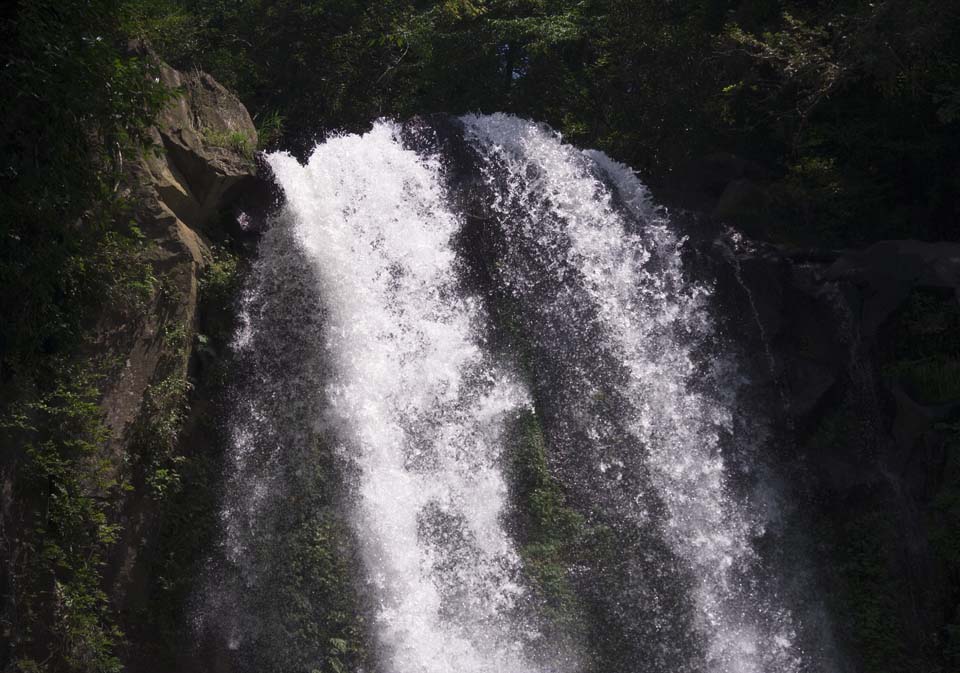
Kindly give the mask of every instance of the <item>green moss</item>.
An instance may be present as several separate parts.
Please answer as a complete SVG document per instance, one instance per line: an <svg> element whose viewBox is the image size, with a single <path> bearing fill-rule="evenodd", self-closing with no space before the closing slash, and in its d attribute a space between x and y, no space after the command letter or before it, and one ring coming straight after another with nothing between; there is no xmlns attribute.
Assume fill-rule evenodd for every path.
<svg viewBox="0 0 960 673"><path fill-rule="evenodd" d="M162 498L169 489L178 487L180 480L177 467L182 461L182 457L176 454L178 440L189 410L189 394L192 388L183 371L179 369L147 387L139 420L134 430L134 438L132 444L136 451L147 487L154 497Z"/></svg>
<svg viewBox="0 0 960 673"><path fill-rule="evenodd" d="M937 355L931 357L898 361L884 368L884 374L904 385L919 402L926 404L937 404L960 400L960 359Z"/></svg>
<svg viewBox="0 0 960 673"><path fill-rule="evenodd" d="M206 438L203 451L183 450L179 446L171 474L162 467L152 472L151 491L159 517L156 548L149 558L149 582L142 610L132 616L130 627L139 649L147 652L173 669L185 638L187 604L195 589L197 578L202 575L200 564L217 534L218 490L221 468L222 442L217 424L210 418L205 416L196 420L196 426L188 429L187 435L195 433Z"/></svg>
<svg viewBox="0 0 960 673"><path fill-rule="evenodd" d="M550 473L547 461L546 445L539 419L531 412L525 412L515 425L515 432L518 439L511 469L515 502L520 514L520 539L519 553L524 563L524 570L535 592L543 604L543 613L550 624L551 630L562 638L583 637L584 621L583 607L571 584L571 569L581 554L587 534L585 518L569 506L561 485Z"/></svg>
<svg viewBox="0 0 960 673"><path fill-rule="evenodd" d="M840 602L841 629L847 633L865 669L878 673L899 673L911 670L902 636L905 630L901 613L902 596L905 588L891 568L884 543L893 533L888 522L880 514L868 512L847 520L838 530L834 552L843 589Z"/></svg>
<svg viewBox="0 0 960 673"><path fill-rule="evenodd" d="M156 543L144 559L148 566L149 583L139 608L129 619L129 628L141 656L153 657L173 669L185 638L187 605L196 588L197 578L203 575L200 567L218 533L219 487L222 474L222 457L226 440L220 419L223 413L217 402L224 394L225 371L231 363L218 360L216 368L203 370L195 386L187 377L187 360L191 345L187 325L174 319L162 325L159 330L165 353L155 381L148 387L133 437L136 478L152 499L151 508L157 512ZM236 258L215 250L213 262L201 274L198 313L203 320L215 312L222 327L209 336L197 335L197 349L224 349L232 327L232 297L238 286ZM184 300L172 278L160 277L160 316L168 313Z"/></svg>
<svg viewBox="0 0 960 673"><path fill-rule="evenodd" d="M368 627L356 583L359 554L336 492L334 459L326 443L318 439L299 456L288 455L282 479L284 487L282 496L265 504L256 518L257 533L246 540L243 577L252 572L260 579L236 586L236 611L256 619L257 627L248 637L240 651L246 665L265 673L340 673L347 671L368 670L371 664ZM227 582L244 580L233 575L228 563L225 567Z"/></svg>
<svg viewBox="0 0 960 673"><path fill-rule="evenodd" d="M940 486L933 498L928 513L929 537L939 569L944 579L945 604L952 607L945 617L943 630L938 639L938 648L945 664L960 670L960 423L941 424L939 429L946 434L946 458Z"/></svg>
<svg viewBox="0 0 960 673"><path fill-rule="evenodd" d="M190 328L183 318L174 317L159 325L160 339L163 347L153 380L144 392L142 404L131 432L130 444L135 462L135 482L144 484L153 497L160 499L169 491L179 487L180 479L178 468L183 459L178 453L178 442L181 431L189 413L189 399L192 385L188 378L188 359L190 355ZM174 284L165 280L161 285L157 315L178 315L179 304L185 300Z"/></svg>
<svg viewBox="0 0 960 673"><path fill-rule="evenodd" d="M261 671L319 671L334 673L358 669L369 663L366 642L366 627L356 595L352 573L357 561L343 552L350 547L350 535L344 521L326 505L317 513L307 512L279 529L279 540L260 551L269 558L267 567L277 568L276 579L263 589L270 592L270 613L278 620L266 630L282 638L282 667L272 660L262 662Z"/></svg>
<svg viewBox="0 0 960 673"><path fill-rule="evenodd" d="M912 494L918 528L908 533L915 540L928 542L932 576L919 583L902 565L903 531L895 529L905 505L883 480L870 484L850 485L844 493L825 492L818 533L830 565L825 570L831 581L827 594L841 641L864 670L893 673L921 670L941 671L954 670L960 663L957 625L960 607L960 438L956 424L943 423L924 439L931 446L944 441L945 459L942 464L924 459L929 490L927 495ZM886 382L899 384L919 403L935 404L959 399L960 347L955 335L960 327L960 313L952 296L918 290L886 326L878 349ZM820 456L841 446L845 455L857 456L865 467L878 465L876 430L865 432L863 412L846 402L833 413L821 419L808 442L807 454ZM917 629L910 612L935 606L944 613L923 615L921 619L932 627L920 643L905 643L904 635ZM937 595L910 595L916 586L936 587Z"/></svg>
<svg viewBox="0 0 960 673"><path fill-rule="evenodd" d="M237 291L240 279L239 270L239 258L225 246L215 246L212 251L212 258L201 274L199 282L202 302L209 306L221 306L229 303Z"/></svg>

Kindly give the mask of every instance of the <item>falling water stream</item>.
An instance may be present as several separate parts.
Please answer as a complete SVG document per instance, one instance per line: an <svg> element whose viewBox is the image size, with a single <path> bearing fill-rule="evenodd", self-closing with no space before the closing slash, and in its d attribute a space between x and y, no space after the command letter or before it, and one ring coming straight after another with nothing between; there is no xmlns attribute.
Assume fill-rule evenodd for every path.
<svg viewBox="0 0 960 673"><path fill-rule="evenodd" d="M695 351L712 338L708 287L686 281L680 254L681 240L671 232L668 221L653 208L647 191L630 170L598 152L580 152L543 128L512 116L468 117L466 134L481 147L485 171L495 196L494 209L508 233L509 249L525 251L537 264L508 265L504 277L516 295L534 292L538 311L553 323L551 329L572 333L578 327L567 323L580 318L565 305L569 295L590 306L596 337L567 362L576 368L586 347L604 352L609 363L590 375L587 364L566 380L583 392L584 387L597 389L614 374L623 399L615 410L620 432L627 434L615 443L593 428L589 440L607 443L598 454L597 470L615 480L626 466L647 475L650 491L635 493L633 515L643 522L657 504L663 509L656 524L667 544L692 574L690 597L694 604L693 626L706 638L703 666L708 670L737 672L796 671L800 662L790 648L794 636L789 614L778 605L769 605L747 585L753 559L751 540L763 533L763 511L742 506L731 495L720 439L733 433L731 390L730 362L700 363ZM533 288L554 274L557 280L548 294ZM608 426L611 420L598 410L590 423Z"/></svg>
<svg viewBox="0 0 960 673"><path fill-rule="evenodd" d="M283 152L267 158L286 199L279 222L263 241L236 346L255 355L263 370L241 394L223 506L224 557L240 568L271 499L280 505L290 479L278 464L310 462L308 434L322 436L344 468L342 508L360 552L356 573L376 644L376 668L387 673L573 673L584 668L599 646L580 641L580 654L542 647L549 615L540 613L512 523L510 434L520 416L535 414L545 431L549 470L592 529L612 531L620 545L615 564L587 560L566 570L593 617L617 622L621 648L616 670L658 673L795 673L815 669L798 643L800 622L755 548L771 517L755 483L733 467L755 461L763 433L738 420L737 391L745 382L715 331L710 283L689 281L682 253L685 242L631 171L598 152L581 152L544 127L506 115L453 120L472 178L464 181L435 145L417 144L401 125L380 121L365 135L343 135L318 145L304 165ZM234 648L256 628L257 615L240 616L221 630ZM507 348L523 346L525 356L492 342L493 324L513 316ZM471 226L490 242L484 250L468 249ZM244 574L243 587L269 583L262 571ZM485 283L467 280L481 267ZM484 212L465 212L468 199ZM290 377L297 384L268 385Z"/></svg>

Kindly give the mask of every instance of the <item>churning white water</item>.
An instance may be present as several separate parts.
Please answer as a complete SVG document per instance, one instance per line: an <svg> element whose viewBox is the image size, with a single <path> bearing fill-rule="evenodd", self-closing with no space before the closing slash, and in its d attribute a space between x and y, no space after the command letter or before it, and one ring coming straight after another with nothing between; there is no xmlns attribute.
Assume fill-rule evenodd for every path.
<svg viewBox="0 0 960 673"><path fill-rule="evenodd" d="M483 170L494 195L494 206L509 249L525 247L538 259L538 271L572 279L559 291L538 293L539 310L558 330L575 317L566 309L563 294L571 285L591 304L603 347L624 372L620 391L627 402L618 409L620 424L639 442L629 454L611 449L595 467L615 480L624 464L641 460L655 493L636 493L634 516L644 519L650 499L656 499L666 510L659 527L668 544L688 567L693 580L696 626L706 640L702 665L706 670L739 673L798 671L803 664L792 646L795 636L790 613L751 588L745 578L755 561L751 543L763 530L763 512L753 512L732 495L719 438L733 433L732 404L725 390L707 390L702 381L709 377L694 353L714 336L705 287L685 279L680 250L682 242L671 231L665 216L654 208L647 191L630 170L598 152L583 152L563 143L557 134L530 122L506 115L465 117L466 136L476 144L485 162ZM542 280L529 275L529 264L507 264L502 277L520 300ZM590 381L581 381L585 394L590 394Z"/></svg>
<svg viewBox="0 0 960 673"><path fill-rule="evenodd" d="M327 316L324 348L331 359L332 375L325 387L327 421L341 452L358 466L355 521L377 607L377 629L384 652L385 670L401 673L525 673L539 669L523 655L524 627L511 617L523 590L517 580L520 563L502 524L507 488L498 466L505 420L528 403L523 387L485 355L477 328L481 320L479 302L459 291L451 240L460 225L445 202L438 161L402 147L395 124L380 122L367 135L337 137L317 147L305 166L283 153L268 158L285 195L297 237L316 269Z"/></svg>
<svg viewBox="0 0 960 673"><path fill-rule="evenodd" d="M343 466L343 502L363 563L352 568L372 621L376 669L385 673L573 673L581 660L629 673L799 673L813 667L800 646L799 625L755 549L769 518L742 466L753 466L759 425L738 420L739 367L716 336L710 285L689 279L683 260L684 242L632 172L601 153L576 150L546 128L505 114L451 121L455 158L424 153L399 124L379 121L368 134L339 136L317 146L305 165L283 152L267 157L286 199L282 224L265 234L244 303L237 340L250 369L234 419L223 506L223 565L234 578L207 589L228 648L268 649L285 635L290 615L270 595L271 548L285 538L273 529L310 519L317 473L316 442L333 447ZM547 443L547 466L583 525L558 545L608 546L584 549L553 578L581 608L533 614L548 607L517 551L525 535L510 471L517 419L535 408ZM546 635L559 618L593 620L560 648ZM324 666L327 643L319 642L305 669ZM513 355L523 375L498 360L506 347L524 351ZM284 661L270 670L294 670Z"/></svg>

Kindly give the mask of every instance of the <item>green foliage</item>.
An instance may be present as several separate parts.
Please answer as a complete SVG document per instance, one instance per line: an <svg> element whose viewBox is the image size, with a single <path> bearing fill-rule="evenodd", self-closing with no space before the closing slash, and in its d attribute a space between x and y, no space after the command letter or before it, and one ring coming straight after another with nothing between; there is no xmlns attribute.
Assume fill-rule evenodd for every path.
<svg viewBox="0 0 960 673"><path fill-rule="evenodd" d="M839 501L840 494L828 491L821 499L822 519L818 529L827 562L825 573L830 579L826 591L840 640L863 670L891 673L919 670L944 671L956 669L960 645L957 639L960 598L960 438L956 422L937 423L921 441L932 451L943 451L942 458L927 458L919 469L927 482L922 492L911 493L908 507L903 493L894 493L890 484L868 472L862 483L844 486L850 501ZM935 405L952 402L960 397L957 379L960 348L956 336L960 314L952 294L917 289L884 328L878 349L886 382L898 384L917 403ZM827 455L840 446L844 454L857 458L858 467L876 465L881 446L863 413L847 401L819 421L805 451L806 455ZM905 556L919 545L930 545L923 556L933 562L923 572L932 574L929 585L937 594L917 595ZM938 608L921 618L932 626L921 645L906 642L902 635L916 629L912 612L932 605ZM903 521L911 521L910 531L904 531Z"/></svg>
<svg viewBox="0 0 960 673"><path fill-rule="evenodd" d="M918 291L913 293L895 321L891 338L894 347L890 357L891 361L884 367L884 375L902 385L912 397L923 404L941 404L960 400L960 343L956 338L960 325L960 310L951 295L943 296Z"/></svg>
<svg viewBox="0 0 960 673"><path fill-rule="evenodd" d="M269 111L284 118L283 146L306 152L318 136L336 130L362 130L377 116L405 117L429 112L508 111L546 121L575 141L603 149L638 169L654 184L668 180L688 159L720 151L744 155L767 164L775 208L760 215L775 239L805 244L846 245L892 237L956 238L955 213L960 174L952 158L960 151L958 12L950 0L916 0L905 3L814 3L735 0L630 1L516 0L437 0L425 3L394 0L375 4L346 2L185 0L167 5L173 22L188 14L192 28L183 42L161 50L179 64L200 65L237 91L258 117Z"/></svg>
<svg viewBox="0 0 960 673"><path fill-rule="evenodd" d="M879 673L907 671L909 667L901 635L904 630L898 597L904 590L891 569L883 541L890 538L889 524L876 514L866 513L847 521L841 531L832 557L837 560L839 573L843 581L842 609L837 612L845 617L841 627L851 638L865 669Z"/></svg>
<svg viewBox="0 0 960 673"><path fill-rule="evenodd" d="M147 260L151 251L130 215L120 189L125 169L149 143L146 130L172 95L157 80L153 65L127 50L130 4L119 0L91 0L84 3L39 1L12 3L0 24L0 84L9 95L0 115L0 320L0 416L5 420L3 469L18 471L17 507L28 513L16 541L19 578L10 616L17 626L11 651L4 650L24 670L118 671L115 650L121 638L103 587L102 573L107 553L118 535L115 509L127 484L123 483L117 456L109 456L99 400L99 372L107 363L76 364L80 348L90 348L90 326L106 311L131 319L144 310L156 291L157 281Z"/></svg>
<svg viewBox="0 0 960 673"><path fill-rule="evenodd" d="M210 356L217 357L218 352L225 350L234 330L234 315L233 304L240 287L241 274L239 257L225 245L218 245L212 249L212 258L200 275L199 283L202 323L200 327L202 333L197 335L197 353L202 357ZM211 375L215 377L225 377L226 373L221 366Z"/></svg>
<svg viewBox="0 0 960 673"><path fill-rule="evenodd" d="M133 443L138 452L146 483L150 493L157 499L162 499L171 489L179 488L180 478L177 468L183 459L175 453L179 436L188 412L188 396L192 386L178 366L165 377L149 386L144 395L144 400L137 426L134 431Z"/></svg>
<svg viewBox="0 0 960 673"><path fill-rule="evenodd" d="M283 649L286 659L281 667L264 666L264 670L319 670L334 673L350 670L366 659L363 622L352 589L351 567L341 551L348 534L343 521L329 513L319 516L309 516L282 530L281 545L266 552L272 555L279 554L282 571L278 582L271 582L272 603L284 606L278 617L286 639ZM319 650L321 659L314 658Z"/></svg>
<svg viewBox="0 0 960 673"><path fill-rule="evenodd" d="M885 238L910 237L929 239L957 238L950 196L960 176L953 160L960 138L951 114L960 54L956 39L960 18L953 3L921 0L907 3L843 2L836 6L787 3L783 12L760 21L738 12L741 22L729 23L719 49L730 67L724 102L724 120L737 137L740 150L762 157L756 150L766 144L766 161L776 165L780 174L773 179L781 238L802 244L851 245Z"/></svg>
<svg viewBox="0 0 960 673"><path fill-rule="evenodd" d="M824 582L824 596L834 624L834 632L841 650L853 659L858 669L887 673L899 673L909 671L906 646L902 637L905 627L903 620L904 608L909 602L904 584L896 572L891 549L895 548L896 531L890 515L892 504L885 487L874 484L856 489L849 501L840 501L841 494L831 490L814 510L816 518L812 530L825 560L821 571ZM807 441L806 455L821 455L834 451L841 451L866 466L875 464L877 448L870 431L861 426L864 421L850 400L846 399L832 412L821 417Z"/></svg>
<svg viewBox="0 0 960 673"><path fill-rule="evenodd" d="M357 590L359 554L343 512L343 503L338 501L335 482L336 467L330 447L319 437L314 443L303 447L300 456L287 455L284 467L284 493L265 506L256 525L258 533L247 548L244 569L254 569L263 580L239 586L242 614L258 616L256 639L242 654L246 662L265 673L294 671L330 673L367 669L369 665L368 632Z"/></svg>
<svg viewBox="0 0 960 673"><path fill-rule="evenodd" d="M149 246L139 228L132 223L126 231L114 229L105 233L89 257L77 257L71 261L82 266L76 274L95 278L96 285L104 290L108 302L113 310L127 316L141 315L157 290L158 281L153 272L153 268L147 258Z"/></svg>
<svg viewBox="0 0 960 673"><path fill-rule="evenodd" d="M196 388L185 378L183 367L190 344L185 324L166 324L160 332L170 357L164 365L167 373L148 389L133 446L138 451L137 466L146 493L152 497L151 505L159 514L156 548L149 558L149 582L143 606L130 622L130 637L143 656L161 661L167 668L174 668L185 638L190 638L184 617L210 551L210 541L218 535L222 462L225 440L222 424L223 409L217 401L225 397L225 372L231 365L229 358L220 358L197 378ZM199 285L199 311L206 334L197 334L195 349L202 357L225 349L233 329L233 314L229 307L239 287L236 256L223 247L214 247L212 261L202 270ZM162 293L164 301L173 305L182 300L172 282Z"/></svg>
<svg viewBox="0 0 960 673"><path fill-rule="evenodd" d="M960 360L937 356L925 358L902 360L884 369L886 374L904 384L920 402L930 404L952 402L960 399Z"/></svg>
<svg viewBox="0 0 960 673"><path fill-rule="evenodd" d="M191 55L196 53L200 46L202 26L198 24L195 17L178 0L125 0L116 3L121 32L126 36L144 41L164 56L168 63L179 64Z"/></svg>
<svg viewBox="0 0 960 673"><path fill-rule="evenodd" d="M258 142L258 149L263 150L273 149L283 136L285 122L284 118L279 112L274 110L261 114L254 120L257 126Z"/></svg>
<svg viewBox="0 0 960 673"><path fill-rule="evenodd" d="M113 623L108 598L101 587L101 574L109 547L117 540L119 528L114 522L114 509L123 486L103 447L108 435L99 405L98 377L90 368L62 363L63 375L49 392L9 407L0 424L0 434L21 443L25 450L21 476L17 483L18 496L30 504L28 536L16 560L15 572L20 578L14 598L22 625L15 648L21 670L55 670L108 673L121 670L114 649L123 635ZM43 657L30 657L30 652L39 650Z"/></svg>
<svg viewBox="0 0 960 673"><path fill-rule="evenodd" d="M184 618L188 603L196 588L197 578L202 576L201 566L209 551L210 540L218 534L218 485L222 470L219 428L209 414L200 415L194 431L204 438L203 451L191 450L177 455L168 476L162 467L153 473L153 495L159 515L159 529L156 553L151 555L149 566L149 582L144 609L132 620L130 637L144 652L148 652L170 669L176 668L176 654L181 651L186 634ZM213 394L212 390L204 388L203 393Z"/></svg>
<svg viewBox="0 0 960 673"><path fill-rule="evenodd" d="M946 579L945 588L953 608L952 614L946 619L939 641L945 663L955 668L960 665L960 423L945 423L940 428L947 436L947 456L940 487L934 497L929 515L930 539L941 571Z"/></svg>
<svg viewBox="0 0 960 673"><path fill-rule="evenodd" d="M110 510L124 484L107 470L94 376L67 366L84 341L85 328L103 307L134 317L154 299L178 301L176 288L147 264L150 251L119 195L122 170L146 144L146 128L169 98L148 61L127 51L128 38L145 39L176 67L201 66L240 94L258 120L259 146L239 134L209 134L206 141L245 153L281 145L302 151L329 131L363 129L378 115L505 110L547 121L575 142L596 146L639 169L654 184L667 181L689 158L723 150L758 160L768 167L768 233L781 241L828 246L851 245L887 237L955 238L960 174L960 45L956 4L947 0L894 3L740 0L462 0L358 2L291 0L91 0L84 2L17 2L0 26L0 84L10 97L0 116L0 407L9 444L20 452L36 490L35 525L23 567L25 642L15 648L21 670L40 670L49 654L40 641L55 643L49 667L114 671L116 632L99 579L105 551L116 537ZM183 358L190 334L183 324L163 327L163 344L171 357L148 391L138 435L137 473L163 512L163 559L156 563L158 621L171 640L189 588L190 569L211 530L216 460L177 449L190 412ZM582 608L570 583L571 563L617 553L610 531L586 526L548 470L542 434L532 416L521 423L524 440L514 465L524 529L522 551L532 583L558 624L575 632ZM291 582L278 592L297 609L278 628L291 629L307 653L311 642L323 642L328 656L302 661L323 670L349 669L364 657L343 558L334 553L345 537L340 522L320 514L284 523ZM912 351L895 353L885 372L926 403L950 401L960 392L956 321L947 310L919 302L904 324ZM872 537L876 522L864 520L837 534L847 584L855 597L850 628L882 671L896 663L899 652L879 642L893 630L883 592L887 578ZM206 318L199 351L215 356L229 331L228 306L237 284L238 260L223 247L200 279ZM954 559L954 488L947 483L937 497L932 524L942 559ZM957 618L946 628L945 644L959 651ZM307 583L323 587L323 601L304 603ZM855 441L856 428L824 428L848 441Z"/></svg>
<svg viewBox="0 0 960 673"><path fill-rule="evenodd" d="M212 259L200 276L200 290L203 302L213 307L222 306L228 303L235 294L239 286L238 257L227 248L220 246L214 248Z"/></svg>
<svg viewBox="0 0 960 673"><path fill-rule="evenodd" d="M3 149L0 167L0 315L0 384L18 375L30 376L45 363L44 354L67 351L77 343L86 307L102 300L104 287L118 287L97 256L115 249L131 236L129 227L114 227L123 209L117 190L125 160L132 158L146 142L145 129L168 99L168 92L153 78L149 62L124 53L125 38L118 19L120 0L94 0L86 3L20 2L12 9L14 18L2 24L0 86L11 95L0 114L0 145Z"/></svg>

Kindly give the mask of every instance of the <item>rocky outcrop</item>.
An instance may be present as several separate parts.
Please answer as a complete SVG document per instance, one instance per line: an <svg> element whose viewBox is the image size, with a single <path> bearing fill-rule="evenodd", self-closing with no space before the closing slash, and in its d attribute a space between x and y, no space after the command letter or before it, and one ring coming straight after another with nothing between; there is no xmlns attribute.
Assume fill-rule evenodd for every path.
<svg viewBox="0 0 960 673"><path fill-rule="evenodd" d="M654 186L658 202L711 214L714 217L737 223L741 229L753 222L745 222L762 216L768 210L770 199L764 184L770 177L767 169L758 162L728 153L715 153L689 159Z"/></svg>
<svg viewBox="0 0 960 673"><path fill-rule="evenodd" d="M105 384L102 405L110 433L109 452L115 466L135 487L121 507L122 538L115 546L106 577L114 604L125 614L141 608L150 569L144 559L154 542L159 508L148 484L151 460L160 465L165 442L175 441L191 382L189 376L197 338L198 305L202 275L213 259L211 237L236 216L229 209L257 183L254 156L258 135L249 114L239 100L207 74L199 72L182 73L160 63L161 81L177 93L150 133L154 146L128 167L124 194L133 207L131 217L144 236L144 253L152 278L152 293L135 315L105 307L97 325L97 355L107 354L119 363Z"/></svg>
<svg viewBox="0 0 960 673"><path fill-rule="evenodd" d="M874 339L877 331L903 304L915 289L945 291L960 300L960 243L931 243L907 240L879 242L862 251L849 252L841 257L824 272L824 279L850 284L859 292L858 322L862 327L862 333L865 339Z"/></svg>
<svg viewBox="0 0 960 673"><path fill-rule="evenodd" d="M207 224L227 207L244 186L255 180L256 169L252 157L258 135L248 112L236 97L205 73L183 74L161 63L162 81L179 94L162 114L158 125L150 133L155 146L130 167L126 196L135 206L134 218L150 245L149 258L159 285L146 311L134 323L118 321L108 310L99 331L105 341L125 350L124 366L106 390L103 404L115 445L122 445L141 407L144 393L164 357L175 356L184 371L190 352L173 354L162 337L162 326L183 325L185 340L192 339L197 303L199 276L210 258L210 246L204 231ZM176 301L162 301L175 294Z"/></svg>

